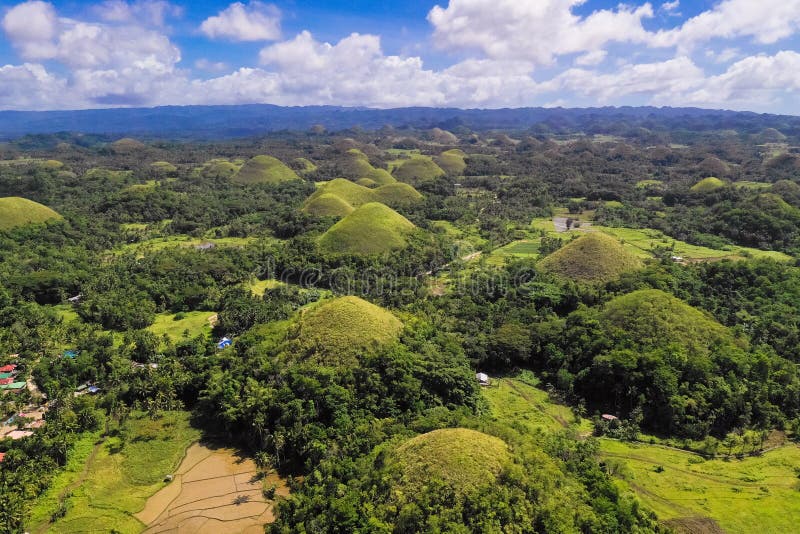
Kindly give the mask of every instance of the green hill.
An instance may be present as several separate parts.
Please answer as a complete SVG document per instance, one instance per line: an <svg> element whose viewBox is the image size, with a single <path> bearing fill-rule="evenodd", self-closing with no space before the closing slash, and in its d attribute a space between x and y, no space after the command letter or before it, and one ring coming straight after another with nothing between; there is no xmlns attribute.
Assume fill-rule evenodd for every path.
<svg viewBox="0 0 800 534"><path fill-rule="evenodd" d="M166 174L172 173L177 171L177 167L169 162L163 161L156 161L151 164L151 169L156 172Z"/></svg>
<svg viewBox="0 0 800 534"><path fill-rule="evenodd" d="M726 186L725 182L715 177L709 177L700 181L691 187L690 191L697 193L708 193Z"/></svg>
<svg viewBox="0 0 800 534"><path fill-rule="evenodd" d="M300 179L296 173L279 160L271 156L260 155L252 158L246 162L232 178L234 182L242 184L253 184L262 183L275 184L281 182Z"/></svg>
<svg viewBox="0 0 800 534"><path fill-rule="evenodd" d="M337 195L330 193L324 193L314 197L308 201L303 208L304 212L321 217L336 217L340 218L346 216L354 211L354 207Z"/></svg>
<svg viewBox="0 0 800 534"><path fill-rule="evenodd" d="M412 186L408 184L400 182L393 183L381 186L374 190L375 196L378 201L392 207L400 207L412 205L422 200L423 196Z"/></svg>
<svg viewBox="0 0 800 534"><path fill-rule="evenodd" d="M505 442L498 438L473 430L462 428L438 429L415 437L398 446L387 461L387 467L401 473L398 489L404 493L412 495L435 479L443 481L458 493L479 487L493 484L503 467L511 461L511 455Z"/></svg>
<svg viewBox="0 0 800 534"><path fill-rule="evenodd" d="M421 156L415 155L410 158L399 162L394 166L393 175L396 179L406 183L417 184L421 182L430 181L442 176L446 174L444 170L436 164L433 160L426 156Z"/></svg>
<svg viewBox="0 0 800 534"><path fill-rule="evenodd" d="M370 188L374 188L378 186L378 183L371 179L366 177L364 178L358 179L355 183L364 187Z"/></svg>
<svg viewBox="0 0 800 534"><path fill-rule="evenodd" d="M324 195L332 195L338 197L345 203L355 208L371 202L379 202L393 208L406 207L422 200L423 196L408 184L395 182L375 188L370 188L343 178L337 178L319 187L307 200L304 209L307 213L316 213L315 201Z"/></svg>
<svg viewBox="0 0 800 534"><path fill-rule="evenodd" d="M212 159L205 163L199 170L200 174L207 177L230 177L236 174L239 170L240 166L230 161L223 159Z"/></svg>
<svg viewBox="0 0 800 534"><path fill-rule="evenodd" d="M314 163L306 158L299 157L293 160L293 167L302 173L307 173L315 171L317 167Z"/></svg>
<svg viewBox="0 0 800 534"><path fill-rule="evenodd" d="M319 241L320 250L328 253L379 254L404 248L407 244L407 236L416 228L411 222L384 204L373 202L361 206L338 222L322 235Z"/></svg>
<svg viewBox="0 0 800 534"><path fill-rule="evenodd" d="M389 311L354 296L346 296L323 302L306 311L300 318L294 334L294 341L297 349L294 353L310 357L324 365L356 365L358 353L380 347L396 341L403 328L403 323Z"/></svg>
<svg viewBox="0 0 800 534"><path fill-rule="evenodd" d="M601 312L601 318L607 325L616 329L626 338L635 341L639 347L660 347L670 343L676 343L688 349L694 354L707 354L710 347L737 343L731 332L708 314L691 306L670 294L654 289L636 291L617 297L607 303Z"/></svg>
<svg viewBox="0 0 800 534"><path fill-rule="evenodd" d="M458 143L458 138L452 133L448 131L441 129L437 127L432 129L429 134L430 139L435 143L444 144L448 144L452 145Z"/></svg>
<svg viewBox="0 0 800 534"><path fill-rule="evenodd" d="M6 230L25 225L35 223L42 223L47 221L61 219L61 215L46 206L30 200L18 197L6 197L0 199L0 230Z"/></svg>
<svg viewBox="0 0 800 534"><path fill-rule="evenodd" d="M466 164L465 160L466 154L462 151L458 149L454 149L443 152L436 160L439 166L450 176L461 176L466 168Z"/></svg>
<svg viewBox="0 0 800 534"><path fill-rule="evenodd" d="M566 245L543 259L539 264L543 269L556 275L577 281L593 283L601 283L616 279L623 273L642 267L639 259L626 250L615 238L599 232L592 232L584 235Z"/></svg>
<svg viewBox="0 0 800 534"><path fill-rule="evenodd" d="M370 173L374 171L374 167L370 164L368 157L360 150L352 147L343 154L337 163L339 170L343 176L355 180L364 177L369 177Z"/></svg>
<svg viewBox="0 0 800 534"><path fill-rule="evenodd" d="M52 170L56 170L60 169L64 167L64 163L58 160L49 159L41 163L41 167L45 169Z"/></svg>
<svg viewBox="0 0 800 534"><path fill-rule="evenodd" d="M373 168L370 172L364 175L364 177L372 180L380 185L385 185L395 183L398 181L386 170L381 168Z"/></svg>
<svg viewBox="0 0 800 534"><path fill-rule="evenodd" d="M147 147L145 144L135 139L129 138L123 138L114 142L110 145L114 152L121 153L127 153L139 151Z"/></svg>

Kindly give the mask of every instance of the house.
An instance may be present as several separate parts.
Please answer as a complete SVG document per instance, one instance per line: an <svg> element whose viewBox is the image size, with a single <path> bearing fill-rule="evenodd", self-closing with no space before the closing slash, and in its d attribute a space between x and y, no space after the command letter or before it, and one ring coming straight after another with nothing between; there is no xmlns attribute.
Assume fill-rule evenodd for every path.
<svg viewBox="0 0 800 534"><path fill-rule="evenodd" d="M100 390L100 388L96 386L92 385L93 386L89 386L87 390L89 394L97 394Z"/></svg>
<svg viewBox="0 0 800 534"><path fill-rule="evenodd" d="M195 244L195 249L200 250L209 250L215 248L215 244L211 242L207 242L196 245Z"/></svg>
<svg viewBox="0 0 800 534"><path fill-rule="evenodd" d="M601 417L603 420L608 421L617 421L618 419L618 417L610 414L602 414Z"/></svg>
<svg viewBox="0 0 800 534"><path fill-rule="evenodd" d="M62 357L67 358L74 359L78 356L78 351L74 350L66 350L62 352Z"/></svg>
<svg viewBox="0 0 800 534"><path fill-rule="evenodd" d="M0 452L0 463L2 463L3 462L6 455L6 453L4 452Z"/></svg>
<svg viewBox="0 0 800 534"><path fill-rule="evenodd" d="M41 428L45 425L45 421L43 419L39 419L26 424L24 428L30 430L34 430L40 428Z"/></svg>
<svg viewBox="0 0 800 534"><path fill-rule="evenodd" d="M674 255L670 257L673 262L679 263L684 261L684 258L680 256Z"/></svg>
<svg viewBox="0 0 800 534"><path fill-rule="evenodd" d="M0 389L14 392L18 392L26 388L27 384L26 382L11 382L11 383L0 386Z"/></svg>
<svg viewBox="0 0 800 534"><path fill-rule="evenodd" d="M0 373L9 373L13 372L17 368L17 364L8 364L1 367L0 368Z"/></svg>
<svg viewBox="0 0 800 534"><path fill-rule="evenodd" d="M80 293L76 295L67 299L68 301L69 302L73 304L78 304L80 301L82 297L82 293L81 295Z"/></svg>
<svg viewBox="0 0 800 534"><path fill-rule="evenodd" d="M478 382L481 386L487 386L490 384L490 380L488 375L484 373L476 373L476 378Z"/></svg>
<svg viewBox="0 0 800 534"><path fill-rule="evenodd" d="M9 377L5 378L0 378L0 386L11 384L14 380L13 378Z"/></svg>
<svg viewBox="0 0 800 534"><path fill-rule="evenodd" d="M232 341L231 339L227 337L223 337L218 343L216 348L220 350L226 348L232 345Z"/></svg>
<svg viewBox="0 0 800 534"><path fill-rule="evenodd" d="M11 372L0 372L0 379L2 379L13 378L14 374Z"/></svg>

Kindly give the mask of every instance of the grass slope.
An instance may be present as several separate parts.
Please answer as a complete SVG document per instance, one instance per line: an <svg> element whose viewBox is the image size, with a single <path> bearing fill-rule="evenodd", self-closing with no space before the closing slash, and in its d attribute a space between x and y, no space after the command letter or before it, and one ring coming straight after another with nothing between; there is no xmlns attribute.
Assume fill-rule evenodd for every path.
<svg viewBox="0 0 800 534"><path fill-rule="evenodd" d="M355 208L349 203L336 194L330 193L324 193L317 196L312 196L303 208L304 212L321 217L336 217L341 218L353 212Z"/></svg>
<svg viewBox="0 0 800 534"><path fill-rule="evenodd" d="M590 232L573 241L546 257L540 262L540 266L547 271L566 278L582 282L599 283L617 279L621 274L642 267L639 259L629 252L613 237L597 232Z"/></svg>
<svg viewBox="0 0 800 534"><path fill-rule="evenodd" d="M671 340L685 347L694 353L707 353L710 346L719 345L730 345L738 342L729 330L706 313L661 290L649 289L636 291L617 297L606 303L602 313L603 320L626 334L626 336L637 341L640 346L663 346L666 340Z"/></svg>
<svg viewBox="0 0 800 534"><path fill-rule="evenodd" d="M413 184L433 180L446 174L444 170L440 167L428 156L414 155L410 158L396 162L393 168L393 176L400 181Z"/></svg>
<svg viewBox="0 0 800 534"><path fill-rule="evenodd" d="M100 443L87 455L88 445L82 444L78 455L86 459L82 466L75 466L58 476L51 487L33 506L28 523L32 532L70 533L75 532L102 532L139 533L145 527L131 515L143 508L147 499L164 485L163 478L178 466L188 446L200 437L199 431L189 426L189 412L166 412L161 419L153 420L143 413L134 413L125 424L125 443L118 437L111 437ZM58 505L59 497L65 490L69 490L66 515L49 526L46 522Z"/></svg>
<svg viewBox="0 0 800 534"><path fill-rule="evenodd" d="M389 467L399 470L402 474L399 483L399 489L406 493L412 493L420 489L433 479L440 479L457 491L463 491L493 483L504 465L511 461L511 455L505 442L498 438L474 430L462 428L451 428L435 430L412 438L399 446L391 456L388 462Z"/></svg>
<svg viewBox="0 0 800 534"><path fill-rule="evenodd" d="M450 176L460 176L466 168L466 164L465 160L466 154L462 151L458 149L453 149L441 153L437 160L438 165Z"/></svg>
<svg viewBox="0 0 800 534"><path fill-rule="evenodd" d="M707 193L721 188L725 186L725 182L715 177L709 177L700 181L691 187L690 191L697 193Z"/></svg>
<svg viewBox="0 0 800 534"><path fill-rule="evenodd" d="M6 230L25 225L35 223L42 223L51 220L62 219L61 215L46 206L30 200L18 197L6 197L0 199L0 230Z"/></svg>
<svg viewBox="0 0 800 534"><path fill-rule="evenodd" d="M335 195L353 207L357 207L367 203L376 201L375 192L371 189L355 183L349 180L342 178L336 178L319 187L308 199L309 202L325 194Z"/></svg>
<svg viewBox="0 0 800 534"><path fill-rule="evenodd" d="M160 337L166 335L174 342L184 338L184 334L187 330L190 338L202 334L208 337L211 333L211 325L208 318L214 315L214 311L194 311L182 313L182 318L176 318L176 314L164 313L157 314L154 323L146 329Z"/></svg>
<svg viewBox="0 0 800 534"><path fill-rule="evenodd" d="M307 310L300 318L295 340L303 354L310 355L314 360L323 365L353 365L357 363L355 353L365 350L374 349L397 340L404 324L389 311L354 296L346 296L323 302Z"/></svg>
<svg viewBox="0 0 800 534"><path fill-rule="evenodd" d="M423 196L412 186L405 183L396 182L387 185L383 185L374 190L375 198L382 203L392 207L400 207L412 205L422 200Z"/></svg>
<svg viewBox="0 0 800 534"><path fill-rule="evenodd" d="M212 159L204 164L199 171L203 176L210 177L230 177L236 174L239 170L240 166L233 162L223 159Z"/></svg>
<svg viewBox="0 0 800 534"><path fill-rule="evenodd" d="M324 252L335 253L366 254L378 254L404 248L407 244L406 236L414 230L415 226L403 216L383 204L377 203L368 203L358 208L338 222L322 235L319 241L319 246Z"/></svg>
<svg viewBox="0 0 800 534"><path fill-rule="evenodd" d="M271 156L261 155L252 158L246 162L232 178L234 182L242 184L250 184L263 183L274 184L286 181L296 180L300 179L295 172L279 160Z"/></svg>

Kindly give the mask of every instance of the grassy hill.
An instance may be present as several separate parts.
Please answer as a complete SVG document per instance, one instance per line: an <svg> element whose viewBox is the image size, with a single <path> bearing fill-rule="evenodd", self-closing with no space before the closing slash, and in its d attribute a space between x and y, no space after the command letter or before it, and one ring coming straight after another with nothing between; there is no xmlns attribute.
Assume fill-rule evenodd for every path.
<svg viewBox="0 0 800 534"><path fill-rule="evenodd" d="M467 155L462 151L458 149L455 149L446 151L439 155L436 161L440 167L450 176L460 176L464 171L466 167L465 156Z"/></svg>
<svg viewBox="0 0 800 534"><path fill-rule="evenodd" d="M379 168L372 168L374 169L364 176L364 177L372 180L379 185L384 185L391 184L397 182L397 181L387 170Z"/></svg>
<svg viewBox="0 0 800 534"><path fill-rule="evenodd" d="M652 347L663 346L665 342L673 341L695 353L707 353L710 346L719 345L730 345L738 343L731 332L708 314L691 306L670 294L654 289L637 291L617 297L607 303L602 311L601 318L610 326L624 332L626 337L635 340L641 347Z"/></svg>
<svg viewBox="0 0 800 534"><path fill-rule="evenodd" d="M321 217L336 217L341 218L353 212L355 208L349 203L336 194L330 193L322 193L321 195L314 196L307 202L303 208L304 212Z"/></svg>
<svg viewBox="0 0 800 534"><path fill-rule="evenodd" d="M293 167L297 169L301 173L307 173L315 171L318 167L313 162L306 158L301 157L293 160Z"/></svg>
<svg viewBox="0 0 800 534"><path fill-rule="evenodd" d="M412 438L399 446L393 453L387 463L390 469L394 468L402 473L399 484L401 492L412 494L433 479L439 479L452 487L456 492L463 491L494 483L503 466L511 461L511 455L505 442L498 438L477 431L464 428L452 428L435 430Z"/></svg>
<svg viewBox="0 0 800 534"><path fill-rule="evenodd" d="M642 267L640 260L624 248L619 241L612 237L599 232L592 232L584 235L566 245L543 259L539 265L548 272L573 280L592 283L600 283L616 279L623 273Z"/></svg>
<svg viewBox="0 0 800 534"><path fill-rule="evenodd" d="M146 148L145 144L135 139L129 138L123 138L114 142L110 145L114 152L121 153L127 153L134 152L142 150Z"/></svg>
<svg viewBox="0 0 800 534"><path fill-rule="evenodd" d="M200 174L207 177L230 177L236 174L239 170L240 166L233 162L223 159L212 159L205 163L199 170Z"/></svg>
<svg viewBox="0 0 800 534"><path fill-rule="evenodd" d="M707 193L721 188L725 186L725 182L715 177L709 177L700 181L691 187L690 191L697 193Z"/></svg>
<svg viewBox="0 0 800 534"><path fill-rule="evenodd" d="M30 200L18 197L6 197L0 199L0 230L6 230L32 223L42 223L51 220L61 219L61 215L46 206Z"/></svg>
<svg viewBox="0 0 800 534"><path fill-rule="evenodd" d="M300 318L294 339L300 350L291 352L308 355L316 361L324 365L355 365L357 353L383 346L397 340L404 324L389 311L354 296L346 296L324 302L306 311Z"/></svg>
<svg viewBox="0 0 800 534"><path fill-rule="evenodd" d="M343 178L337 178L321 186L309 197L304 207L304 211L321 216L336 215L347 215L351 210L346 210L346 205L355 208L368 203L379 202L393 208L405 207L417 202L423 198L421 194L408 184L395 182L375 188L370 188ZM334 206L332 196L338 197L341 201Z"/></svg>
<svg viewBox="0 0 800 534"><path fill-rule="evenodd" d="M246 162L232 178L234 182L242 184L251 184L262 183L275 184L281 182L300 179L296 173L279 160L271 156L260 155L252 158Z"/></svg>
<svg viewBox="0 0 800 534"><path fill-rule="evenodd" d="M369 178L364 177L357 180L356 181L357 184L368 188L374 188L378 186L378 183L373 180Z"/></svg>
<svg viewBox="0 0 800 534"><path fill-rule="evenodd" d="M407 244L406 236L414 230L415 226L404 217L384 204L373 202L361 206L338 222L322 235L319 241L320 250L330 253L379 254L404 248Z"/></svg>
<svg viewBox="0 0 800 534"><path fill-rule="evenodd" d="M169 162L163 161L157 161L152 163L150 167L154 171L158 173L165 174L172 173L177 171L177 167Z"/></svg>
<svg viewBox="0 0 800 534"><path fill-rule="evenodd" d="M444 170L440 167L430 158L426 156L414 155L411 158L399 161L395 165L393 171L393 176L400 181L413 184L417 184L421 182L430 181L446 174Z"/></svg>

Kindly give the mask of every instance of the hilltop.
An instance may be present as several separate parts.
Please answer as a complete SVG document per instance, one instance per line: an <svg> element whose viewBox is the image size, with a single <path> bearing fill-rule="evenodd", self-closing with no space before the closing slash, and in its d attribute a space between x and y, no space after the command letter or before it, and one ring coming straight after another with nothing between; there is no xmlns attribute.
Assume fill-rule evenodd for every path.
<svg viewBox="0 0 800 534"><path fill-rule="evenodd" d="M357 148L351 148L345 152L337 162L337 168L343 176L354 181L367 178L379 185L383 185L396 182L396 180L389 172L384 169L376 168L369 162L367 155Z"/></svg>
<svg viewBox="0 0 800 534"><path fill-rule="evenodd" d="M15 197L0 198L0 230L6 230L29 224L37 223L41 223L62 218L60 214L46 206L24 198Z"/></svg>
<svg viewBox="0 0 800 534"><path fill-rule="evenodd" d="M306 212L321 216L341 214L346 215L343 211L348 211L345 205L355 208L368 203L379 202L393 208L406 207L419 201L424 197L409 184L395 182L375 188L366 187L343 178L337 178L319 187L307 200L303 209ZM333 201L330 197L336 196L339 200L333 214L330 206ZM320 202L324 196L327 200Z"/></svg>
<svg viewBox="0 0 800 534"><path fill-rule="evenodd" d="M349 203L336 194L330 193L324 193L314 196L306 201L302 211L321 217L334 217L341 218L353 212L355 208Z"/></svg>
<svg viewBox="0 0 800 534"><path fill-rule="evenodd" d="M511 455L505 442L498 438L474 430L463 428L438 429L412 438L399 446L393 453L387 463L388 467L401 473L399 482L397 486L400 491L412 495L426 486L433 480L441 480L458 494L482 486L493 484L504 465L511 463Z"/></svg>
<svg viewBox="0 0 800 534"><path fill-rule="evenodd" d="M466 164L465 160L466 154L462 151L458 149L454 149L443 152L439 155L436 161L441 169L451 176L460 176L466 168Z"/></svg>
<svg viewBox="0 0 800 534"><path fill-rule="evenodd" d="M291 353L304 355L323 365L355 365L357 353L376 349L396 341L403 327L403 323L389 311L354 296L345 296L318 304L301 315L296 328Z"/></svg>
<svg viewBox="0 0 800 534"><path fill-rule="evenodd" d="M695 184L690 188L691 191L697 193L706 193L725 187L725 182L718 178L714 177L707 177Z"/></svg>
<svg viewBox="0 0 800 534"><path fill-rule="evenodd" d="M320 248L323 252L334 253L365 254L378 254L404 248L407 244L407 236L415 229L415 225L404 217L382 203L372 202L361 206L338 222L322 235L319 241Z"/></svg>
<svg viewBox="0 0 800 534"><path fill-rule="evenodd" d="M414 184L433 180L446 174L444 170L431 159L425 156L413 155L411 158L399 161L394 168L392 173L395 178L403 182Z"/></svg>
<svg viewBox="0 0 800 534"><path fill-rule="evenodd" d="M252 158L245 163L232 178L234 182L242 184L251 184L262 183L275 184L281 182L301 179L298 175L281 161L271 156L260 155Z"/></svg>
<svg viewBox="0 0 800 534"><path fill-rule="evenodd" d="M582 282L601 283L616 279L623 273L642 267L639 259L625 249L615 238L599 232L590 232L574 240L543 259L539 264L541 268L558 276Z"/></svg>

